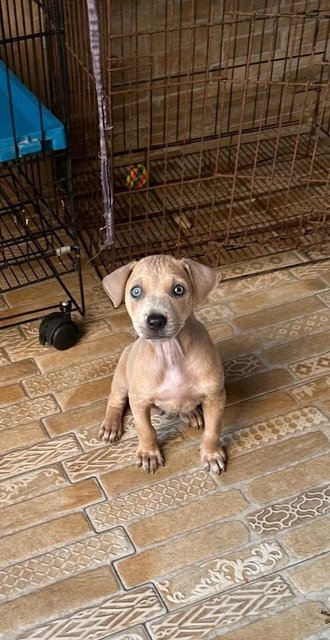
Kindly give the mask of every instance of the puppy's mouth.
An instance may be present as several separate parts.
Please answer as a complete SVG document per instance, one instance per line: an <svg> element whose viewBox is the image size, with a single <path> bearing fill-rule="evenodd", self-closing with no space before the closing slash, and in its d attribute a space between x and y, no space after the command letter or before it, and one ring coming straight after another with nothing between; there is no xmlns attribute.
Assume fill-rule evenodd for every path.
<svg viewBox="0 0 330 640"><path fill-rule="evenodd" d="M154 341L161 341L169 339L175 338L182 329L181 325L173 327L166 326L166 327L159 329L151 329L145 326L137 325L134 326L136 332L140 338L147 340Z"/></svg>

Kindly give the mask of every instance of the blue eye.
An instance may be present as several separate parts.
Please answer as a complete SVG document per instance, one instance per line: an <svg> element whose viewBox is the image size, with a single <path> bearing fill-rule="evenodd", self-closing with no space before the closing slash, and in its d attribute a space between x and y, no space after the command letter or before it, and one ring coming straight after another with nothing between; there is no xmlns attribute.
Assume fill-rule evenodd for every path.
<svg viewBox="0 0 330 640"><path fill-rule="evenodd" d="M140 286L136 286L132 288L130 292L132 297L137 299L141 297L142 293L142 288Z"/></svg>
<svg viewBox="0 0 330 640"><path fill-rule="evenodd" d="M184 289L183 285L178 284L174 286L173 291L174 295L180 297L178 296L182 296L185 292L185 287Z"/></svg>

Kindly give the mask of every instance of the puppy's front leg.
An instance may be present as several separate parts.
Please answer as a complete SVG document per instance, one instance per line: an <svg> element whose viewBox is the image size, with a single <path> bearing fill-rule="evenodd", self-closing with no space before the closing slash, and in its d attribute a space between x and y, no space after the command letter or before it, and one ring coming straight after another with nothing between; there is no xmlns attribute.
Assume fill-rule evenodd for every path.
<svg viewBox="0 0 330 640"><path fill-rule="evenodd" d="M151 405L136 403L130 397L130 404L138 434L138 448L136 453L137 465L143 468L147 473L156 471L159 465L164 465L164 459L158 445L156 432L151 423Z"/></svg>
<svg viewBox="0 0 330 640"><path fill-rule="evenodd" d="M220 393L206 398L202 404L204 419L205 430L202 438L201 449L201 458L202 464L205 470L214 472L219 474L225 470L226 458L225 452L219 444L222 422L225 404L225 390L223 389Z"/></svg>
<svg viewBox="0 0 330 640"><path fill-rule="evenodd" d="M128 397L128 386L126 369L128 350L124 350L120 358L114 373L110 394L108 400L105 417L99 432L99 438L105 441L115 442L121 438L123 430L122 423L124 410Z"/></svg>

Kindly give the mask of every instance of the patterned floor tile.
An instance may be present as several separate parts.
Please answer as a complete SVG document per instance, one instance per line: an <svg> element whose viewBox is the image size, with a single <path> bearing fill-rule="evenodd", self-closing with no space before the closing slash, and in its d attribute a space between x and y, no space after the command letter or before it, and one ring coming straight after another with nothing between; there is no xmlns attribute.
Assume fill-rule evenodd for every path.
<svg viewBox="0 0 330 640"><path fill-rule="evenodd" d="M286 266L295 265L299 262L303 262L305 259L297 253L293 251L289 251L260 258L236 263L232 265L227 265L220 268L223 280L255 273L259 273Z"/></svg>
<svg viewBox="0 0 330 640"><path fill-rule="evenodd" d="M39 422L31 422L24 425L24 430L20 427L12 427L1 432L1 454L4 455L11 451L25 447L30 447L48 439L45 431Z"/></svg>
<svg viewBox="0 0 330 640"><path fill-rule="evenodd" d="M298 401L302 403L308 403L312 401L315 401L329 398L330 394L330 375L325 377L319 378L312 381L291 388L291 392L294 398Z"/></svg>
<svg viewBox="0 0 330 640"><path fill-rule="evenodd" d="M239 455L249 449L254 449L264 445L290 436L291 435L320 425L327 424L328 420L319 409L312 407L306 407L302 409L289 412L280 416L256 423L246 428L224 434L221 438L221 442L223 446L228 447L228 452L232 458Z"/></svg>
<svg viewBox="0 0 330 640"><path fill-rule="evenodd" d="M292 340L317 333L329 328L330 324L330 311L326 310L322 310L322 311L289 321L278 325L272 326L259 330L259 334L264 341L272 343L275 342L284 342Z"/></svg>
<svg viewBox="0 0 330 640"><path fill-rule="evenodd" d="M226 382L233 381L241 378L246 377L259 372L265 370L265 365L256 354L248 354L247 355L239 356L238 357L228 361L224 364L225 378Z"/></svg>
<svg viewBox="0 0 330 640"><path fill-rule="evenodd" d="M326 292L319 294L318 296L323 303L330 307L330 291L326 291Z"/></svg>
<svg viewBox="0 0 330 640"><path fill-rule="evenodd" d="M173 478L165 482L159 482L152 485L130 493L116 497L104 503L94 506L87 510L88 515L93 525L97 531L102 531L121 523L127 523L139 517L145 517L186 503L210 492L215 490L216 485L207 473L203 471L200 471L184 475L180 477Z"/></svg>
<svg viewBox="0 0 330 640"><path fill-rule="evenodd" d="M115 354L87 362L83 362L64 369L55 370L42 375L33 376L25 381L24 385L30 397L37 397L46 393L51 393L63 391L69 388L75 387L87 382L112 375L118 362L120 354ZM110 379L109 381L109 390L110 388Z"/></svg>
<svg viewBox="0 0 330 640"><path fill-rule="evenodd" d="M327 259L324 262L302 266L299 266L290 270L296 277L300 278L322 276L322 274L329 272L330 268L330 263Z"/></svg>
<svg viewBox="0 0 330 640"><path fill-rule="evenodd" d="M17 503L50 491L54 490L54 488L66 485L67 481L61 469L55 466L36 470L25 474L20 475L15 478L11 478L0 483L0 505L3 506Z"/></svg>
<svg viewBox="0 0 330 640"><path fill-rule="evenodd" d="M93 535L95 534L83 513L73 513L32 527L22 531L18 531L1 538L0 551L0 567L2 568L19 563L34 557L39 554L43 554Z"/></svg>
<svg viewBox="0 0 330 640"><path fill-rule="evenodd" d="M41 345L34 335L28 338L21 337L21 339L16 341L13 343L6 345L5 349L11 361L14 362L22 360L40 355L44 355L49 349L49 347Z"/></svg>
<svg viewBox="0 0 330 640"><path fill-rule="evenodd" d="M221 320L227 320L233 316L233 312L229 308L222 304L216 304L209 307L204 307L195 312L195 315L198 320L206 326L214 322Z"/></svg>
<svg viewBox="0 0 330 640"><path fill-rule="evenodd" d="M7 384L15 382L19 382L25 378L32 376L38 373L38 369L32 359L28 359L26 360L22 360L17 363L9 363L8 360L5 364L8 366L3 366L0 371L0 384Z"/></svg>
<svg viewBox="0 0 330 640"><path fill-rule="evenodd" d="M321 613L322 606L322 602L306 602L279 612L272 611L270 617L264 617L259 620L227 634L227 640L263 640L269 638L272 640L294 640L328 640L329 636L326 630L325 635L320 630L325 627L325 623L324 618ZM217 640L224 635L220 632L212 636L213 640Z"/></svg>
<svg viewBox="0 0 330 640"><path fill-rule="evenodd" d="M324 515L330 511L330 485L305 492L289 500L268 506L250 515L247 520L253 530L262 535L275 533L298 524L301 524L319 516Z"/></svg>
<svg viewBox="0 0 330 640"><path fill-rule="evenodd" d="M9 359L7 355L5 353L3 349L0 349L0 366L1 368L7 365L9 365Z"/></svg>
<svg viewBox="0 0 330 640"><path fill-rule="evenodd" d="M22 334L18 328L16 327L11 327L13 328L3 329L0 332L0 347L6 347L8 346L17 344L17 342L21 342L23 338Z"/></svg>
<svg viewBox="0 0 330 640"><path fill-rule="evenodd" d="M289 302L295 299L300 299L324 291L328 286L319 278L313 278L309 279L291 281L282 283L282 286L274 286L274 282L265 285L262 290L257 291L252 288L248 295L244 295L248 292L244 289L244 281L241 291L241 295L234 298L230 301L230 308L235 312L240 314L252 312L268 307L272 307ZM280 285L279 281L275 284Z"/></svg>
<svg viewBox="0 0 330 640"><path fill-rule="evenodd" d="M16 426L22 425L59 412L60 410L52 396L48 395L41 398L23 401L12 405L4 409L0 409L0 430Z"/></svg>
<svg viewBox="0 0 330 640"><path fill-rule="evenodd" d="M233 588L238 585L253 581L266 574L276 571L284 565L287 557L277 542L266 542L250 547L239 552L236 551L199 564L192 567L188 567L183 571L165 580L155 582L168 608L173 610Z"/></svg>
<svg viewBox="0 0 330 640"><path fill-rule="evenodd" d="M90 451L71 460L64 464L66 470L70 479L75 482L84 478L105 473L117 468L122 465L126 466L134 463L137 444L137 439L130 439L125 441L109 445L109 444L104 445L100 448Z"/></svg>
<svg viewBox="0 0 330 640"><path fill-rule="evenodd" d="M74 485L61 486L51 491L20 502L19 504L11 504L2 508L0 535L4 536L21 530L26 529L55 518L79 511L87 507L96 504L105 498L99 487L94 479L90 478Z"/></svg>
<svg viewBox="0 0 330 640"><path fill-rule="evenodd" d="M113 560L120 558L132 553L134 549L125 532L122 528L115 528L108 532L90 537L72 544L32 558L11 566L4 571L0 571L0 601L5 601L35 590L52 583L97 567L108 564Z"/></svg>
<svg viewBox="0 0 330 640"><path fill-rule="evenodd" d="M278 271L280 272L267 273L232 282L223 282L207 300L213 303L221 302L225 298L230 298L253 292L260 291L291 282L295 278L287 271Z"/></svg>
<svg viewBox="0 0 330 640"><path fill-rule="evenodd" d="M143 627L135 627L127 630L121 633L109 636L103 639L106 640L149 640L149 637Z"/></svg>
<svg viewBox="0 0 330 640"><path fill-rule="evenodd" d="M313 357L302 360L289 365L289 367L293 374L300 379L304 379L313 377L322 374L326 373L330 373L330 352L329 352Z"/></svg>
<svg viewBox="0 0 330 640"><path fill-rule="evenodd" d="M116 595L95 607L84 609L68 617L60 619L18 636L17 640L72 640L72 630L74 629L75 636L81 640L104 640L109 633L114 634L135 625L141 624L158 616L164 612L164 608L154 588L146 585L125 593Z"/></svg>
<svg viewBox="0 0 330 640"><path fill-rule="evenodd" d="M38 444L28 449L19 450L5 455L0 458L0 479L2 479L33 470L37 468L49 465L66 460L80 453L80 448L74 435L70 434L68 436L57 439L49 440Z"/></svg>
<svg viewBox="0 0 330 640"><path fill-rule="evenodd" d="M294 599L294 595L290 587L280 575L259 579L251 584L240 587L223 595L219 595L166 616L147 625L154 640L162 640L168 637L172 640L199 639L208 637L211 633L222 628L226 630L231 626L249 618L253 618L263 613L272 612L276 606Z"/></svg>

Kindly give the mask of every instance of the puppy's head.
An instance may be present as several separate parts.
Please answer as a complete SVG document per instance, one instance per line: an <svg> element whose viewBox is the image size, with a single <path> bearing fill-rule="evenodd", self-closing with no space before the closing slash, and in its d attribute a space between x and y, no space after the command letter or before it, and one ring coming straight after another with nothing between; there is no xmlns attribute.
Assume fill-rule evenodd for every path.
<svg viewBox="0 0 330 640"><path fill-rule="evenodd" d="M175 337L183 327L194 306L202 304L208 296L216 287L220 279L220 274L209 268L190 259L178 260L170 256L162 255L154 255L124 266L104 278L102 285L116 308L125 300L126 306L137 334L144 339L159 340Z"/></svg>

